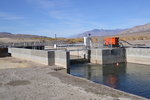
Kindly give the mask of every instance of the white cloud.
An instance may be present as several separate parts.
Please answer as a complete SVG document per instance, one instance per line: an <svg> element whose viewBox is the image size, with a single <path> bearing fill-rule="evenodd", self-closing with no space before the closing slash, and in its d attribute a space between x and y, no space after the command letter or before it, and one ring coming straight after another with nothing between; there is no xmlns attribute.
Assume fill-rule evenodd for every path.
<svg viewBox="0 0 150 100"><path fill-rule="evenodd" d="M60 8L65 7L70 5L68 4L70 0L26 0L29 2L33 4L35 4L43 8Z"/></svg>
<svg viewBox="0 0 150 100"><path fill-rule="evenodd" d="M0 18L6 20L16 20L23 19L23 17L19 16L6 12L0 12Z"/></svg>
<svg viewBox="0 0 150 100"><path fill-rule="evenodd" d="M105 26L103 25L102 25L98 22L93 22L88 20L89 16L84 13L85 12L80 12L78 8L74 7L72 0L27 0L30 4L34 5L35 8L39 9L46 15L50 17L48 22L51 22L51 20L56 19L53 21L57 20L52 26L48 26L52 29L50 30L39 30L39 31L47 33L61 33L59 34L68 33L78 33L83 31L86 30L94 28L98 28L100 24L100 26ZM58 26L56 27L60 29L60 32L58 29L54 29L53 25L54 26Z"/></svg>
<svg viewBox="0 0 150 100"><path fill-rule="evenodd" d="M26 0L30 3L34 5L39 8L39 7L43 9L43 13L51 17L52 18L53 18L62 22L72 23L72 25L76 25L77 27L77 24L83 23L84 19L85 21L85 17L82 13L78 13L80 12L75 9L77 8L74 8L70 9L70 8L72 5L72 1L70 0Z"/></svg>
<svg viewBox="0 0 150 100"><path fill-rule="evenodd" d="M34 5L34 7L38 8L42 8L43 13L53 18L61 20L59 19L69 19L69 17L71 17L69 13L71 12L69 8L71 5L71 0L27 0L30 4Z"/></svg>

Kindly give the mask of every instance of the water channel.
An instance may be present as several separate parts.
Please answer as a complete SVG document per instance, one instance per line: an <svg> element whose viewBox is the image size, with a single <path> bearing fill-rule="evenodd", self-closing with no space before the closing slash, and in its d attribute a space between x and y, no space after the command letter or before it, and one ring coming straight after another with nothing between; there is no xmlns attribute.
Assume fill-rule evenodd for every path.
<svg viewBox="0 0 150 100"><path fill-rule="evenodd" d="M70 71L70 75L71 74L75 76L82 77L97 83L106 85L116 89L130 93L141 96L148 98L150 98L150 65L135 64L131 63L122 63L118 64L105 65L89 64L79 64L71 65Z"/></svg>

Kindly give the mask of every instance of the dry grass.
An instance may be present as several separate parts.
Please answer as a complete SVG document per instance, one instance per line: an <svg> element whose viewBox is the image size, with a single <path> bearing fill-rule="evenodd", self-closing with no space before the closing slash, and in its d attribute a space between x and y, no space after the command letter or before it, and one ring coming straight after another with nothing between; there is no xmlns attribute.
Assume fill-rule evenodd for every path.
<svg viewBox="0 0 150 100"><path fill-rule="evenodd" d="M66 39L66 42L70 44L74 43L78 43L83 42L83 38L75 38L71 39Z"/></svg>
<svg viewBox="0 0 150 100"><path fill-rule="evenodd" d="M126 40L150 40L150 35L131 35L127 36L120 36L121 39Z"/></svg>
<svg viewBox="0 0 150 100"><path fill-rule="evenodd" d="M132 34L122 35L118 35L121 39L126 40L134 40L132 41L137 40L150 40L150 33L148 32L144 32L140 33Z"/></svg>
<svg viewBox="0 0 150 100"><path fill-rule="evenodd" d="M53 41L54 40L63 41L70 44L75 43L83 42L83 38L70 38L72 39L64 38L56 38L58 39L52 38L34 38L34 39L42 41Z"/></svg>
<svg viewBox="0 0 150 100"><path fill-rule="evenodd" d="M56 38L58 39L52 38L18 38L14 39L10 38L0 38L0 43L11 43L9 42L14 43L27 42L36 42L40 41L44 42L49 41L57 41L55 40L60 41L62 41L66 43L73 44L71 43L76 43L83 42L83 38L69 38L71 39L65 38Z"/></svg>
<svg viewBox="0 0 150 100"><path fill-rule="evenodd" d="M59 41L62 41L69 44L78 43L80 43L84 41L83 38L56 38L58 39L52 38L19 38L13 39L15 38L11 39L13 38L0 38L0 43L6 43L10 42L8 43L12 42L16 43L21 42L29 42L44 41L42 42L47 41L57 41L55 40ZM122 35L117 35L115 36L120 37L120 39L128 41L144 40L150 40L150 33L145 32L143 33L130 34ZM106 37L96 36L94 37L92 37L92 41L95 42L104 41L102 40ZM109 36L107 37L111 37L113 36Z"/></svg>

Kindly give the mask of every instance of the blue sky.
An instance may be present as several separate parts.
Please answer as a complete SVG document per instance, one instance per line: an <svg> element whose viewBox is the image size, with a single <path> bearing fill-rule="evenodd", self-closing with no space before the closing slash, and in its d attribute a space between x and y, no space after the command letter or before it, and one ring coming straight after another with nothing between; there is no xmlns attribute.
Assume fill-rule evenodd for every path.
<svg viewBox="0 0 150 100"><path fill-rule="evenodd" d="M56 34L61 37L65 37L69 36L86 31L98 28L99 29L121 29L133 27L133 26L145 24L150 22L150 0L0 0L0 32L6 32L28 34L41 35L53 37Z"/></svg>

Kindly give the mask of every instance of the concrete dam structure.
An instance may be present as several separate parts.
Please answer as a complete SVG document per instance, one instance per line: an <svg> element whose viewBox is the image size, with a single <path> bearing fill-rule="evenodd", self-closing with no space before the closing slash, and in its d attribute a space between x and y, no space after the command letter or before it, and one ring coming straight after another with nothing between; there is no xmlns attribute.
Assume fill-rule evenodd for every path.
<svg viewBox="0 0 150 100"><path fill-rule="evenodd" d="M100 64L108 64L115 63L128 62L135 63L146 64L150 64L150 49L142 48L97 48L95 49L87 50L86 53L84 49L84 51L80 51L80 53L84 53L84 55L83 59L87 59L86 62ZM43 64L48 65L56 65L61 66L64 68L69 68L71 59L70 56L70 51L63 49L58 49L60 50L55 49L51 50L37 50L33 49L15 48L9 48L9 53L11 53L12 57L22 58L23 59L29 60Z"/></svg>

